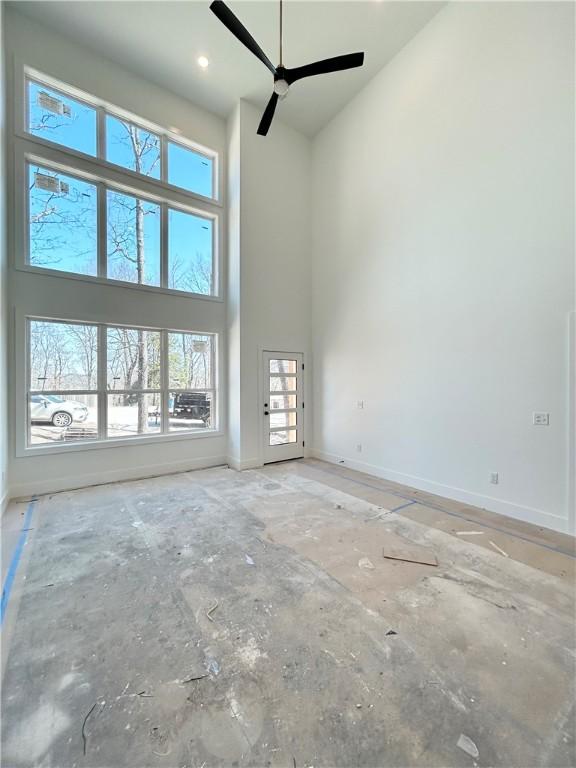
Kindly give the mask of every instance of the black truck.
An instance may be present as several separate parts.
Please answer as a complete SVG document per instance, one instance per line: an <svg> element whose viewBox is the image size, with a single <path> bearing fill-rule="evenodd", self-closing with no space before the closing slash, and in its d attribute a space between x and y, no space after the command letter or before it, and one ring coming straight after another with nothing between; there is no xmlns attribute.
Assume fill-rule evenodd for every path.
<svg viewBox="0 0 576 768"><path fill-rule="evenodd" d="M211 410L211 404L207 393L197 392L188 392L175 394L171 410L173 416L187 419L202 420L206 426L210 420Z"/></svg>

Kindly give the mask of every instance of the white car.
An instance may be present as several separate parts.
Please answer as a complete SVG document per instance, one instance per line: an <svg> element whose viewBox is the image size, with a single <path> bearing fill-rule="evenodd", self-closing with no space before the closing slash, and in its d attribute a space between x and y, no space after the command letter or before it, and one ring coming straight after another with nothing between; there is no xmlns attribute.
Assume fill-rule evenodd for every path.
<svg viewBox="0 0 576 768"><path fill-rule="evenodd" d="M57 427L69 427L73 421L82 422L86 420L88 416L88 407L78 401L66 400L56 395L47 395L35 394L30 396L30 417L31 421L40 422L49 422Z"/></svg>

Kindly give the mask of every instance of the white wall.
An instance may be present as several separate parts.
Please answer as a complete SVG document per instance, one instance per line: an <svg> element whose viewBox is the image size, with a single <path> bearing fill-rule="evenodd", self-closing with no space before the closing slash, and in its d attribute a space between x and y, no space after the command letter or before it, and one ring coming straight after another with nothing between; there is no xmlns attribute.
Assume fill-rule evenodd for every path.
<svg viewBox="0 0 576 768"><path fill-rule="evenodd" d="M179 130L181 134L218 151L225 168L226 156L226 126L223 120L197 108L189 102L143 80L9 9L6 13L6 40L10 73L17 58L23 63L160 125ZM11 266L9 273L9 287L12 349L10 359L10 401L13 405L24 394L16 382L16 330L21 329L24 316L28 313L53 317L176 328L184 330L211 330L221 333L222 349L226 343L226 303L142 291L136 288L94 284L89 282L20 271ZM225 432L218 436L111 447L55 454L20 457L15 456L15 433L24 427L15 421L15 408L11 407L11 427L9 475L11 496L159 473L225 462L227 455L227 440ZM9 115L11 133L14 115Z"/></svg>
<svg viewBox="0 0 576 768"><path fill-rule="evenodd" d="M230 123L231 134L238 143L237 166L230 164L230 184L239 183L239 213L236 221L231 220L230 243L235 238L238 247L230 247L230 306L235 306L234 319L229 315L230 334L237 333L236 355L231 347L231 384L240 385L240 400L237 411L231 402L230 428L232 439L231 463L239 469L262 464L262 403L259 397L261 350L302 352L307 363L310 359L310 225L311 141L283 123L278 114L267 137L258 136L256 132L262 113L242 100ZM239 392L231 386L230 395L234 400ZM307 373L304 380L305 391L310 379ZM312 425L306 424L308 434Z"/></svg>
<svg viewBox="0 0 576 768"><path fill-rule="evenodd" d="M3 511L8 497L8 422L7 389L8 385L7 360L8 325L7 295L8 269L7 235L6 226L7 219L6 212L6 144L5 91L5 81L4 34L5 30L4 13L4 5L0 2L0 515Z"/></svg>
<svg viewBox="0 0 576 768"><path fill-rule="evenodd" d="M560 530L574 530L568 503L568 318L574 302L574 6L568 3L455 3L443 9L369 85L317 136L314 145L313 290L315 453L385 477ZM550 411L550 427L533 427L532 411ZM489 474L500 473L500 485L490 485Z"/></svg>

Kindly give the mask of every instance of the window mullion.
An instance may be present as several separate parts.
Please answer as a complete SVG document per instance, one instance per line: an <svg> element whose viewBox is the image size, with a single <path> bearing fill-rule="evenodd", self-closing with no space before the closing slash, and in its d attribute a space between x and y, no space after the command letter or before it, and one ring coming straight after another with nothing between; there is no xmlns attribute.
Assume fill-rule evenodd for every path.
<svg viewBox="0 0 576 768"><path fill-rule="evenodd" d="M101 278L107 278L107 192L105 184L98 182L97 189L97 244L98 276Z"/></svg>
<svg viewBox="0 0 576 768"><path fill-rule="evenodd" d="M97 157L102 160L106 160L106 110L102 107L97 107Z"/></svg>
<svg viewBox="0 0 576 768"><path fill-rule="evenodd" d="M106 389L107 377L107 329L105 325L98 325L98 363L97 378L98 400L98 438L101 440L106 438L107 426L107 409L108 405Z"/></svg>
<svg viewBox="0 0 576 768"><path fill-rule="evenodd" d="M168 349L168 332L162 329L161 334L160 357L160 368L161 398L161 429L162 433L168 433L169 429L169 415L168 411L169 405L169 392Z"/></svg>
<svg viewBox="0 0 576 768"><path fill-rule="evenodd" d="M168 206L164 201L161 205L161 216L160 239L160 284L162 288L169 288L168 271L169 268L168 261Z"/></svg>

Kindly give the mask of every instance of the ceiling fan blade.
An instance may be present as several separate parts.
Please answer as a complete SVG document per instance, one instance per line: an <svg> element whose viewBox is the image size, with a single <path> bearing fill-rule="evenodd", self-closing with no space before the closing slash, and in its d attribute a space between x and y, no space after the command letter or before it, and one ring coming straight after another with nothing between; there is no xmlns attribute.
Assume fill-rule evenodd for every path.
<svg viewBox="0 0 576 768"><path fill-rule="evenodd" d="M274 91L266 107L257 130L258 135L266 136L270 127L275 111L279 96Z"/></svg>
<svg viewBox="0 0 576 768"><path fill-rule="evenodd" d="M209 8L217 17L229 30L238 39L256 56L264 63L273 74L276 74L276 69L263 51L243 25L222 0L213 0Z"/></svg>
<svg viewBox="0 0 576 768"><path fill-rule="evenodd" d="M362 66L364 61L364 52L359 52L340 56L323 60L299 67L285 70L285 79L290 84L302 78L339 71Z"/></svg>

